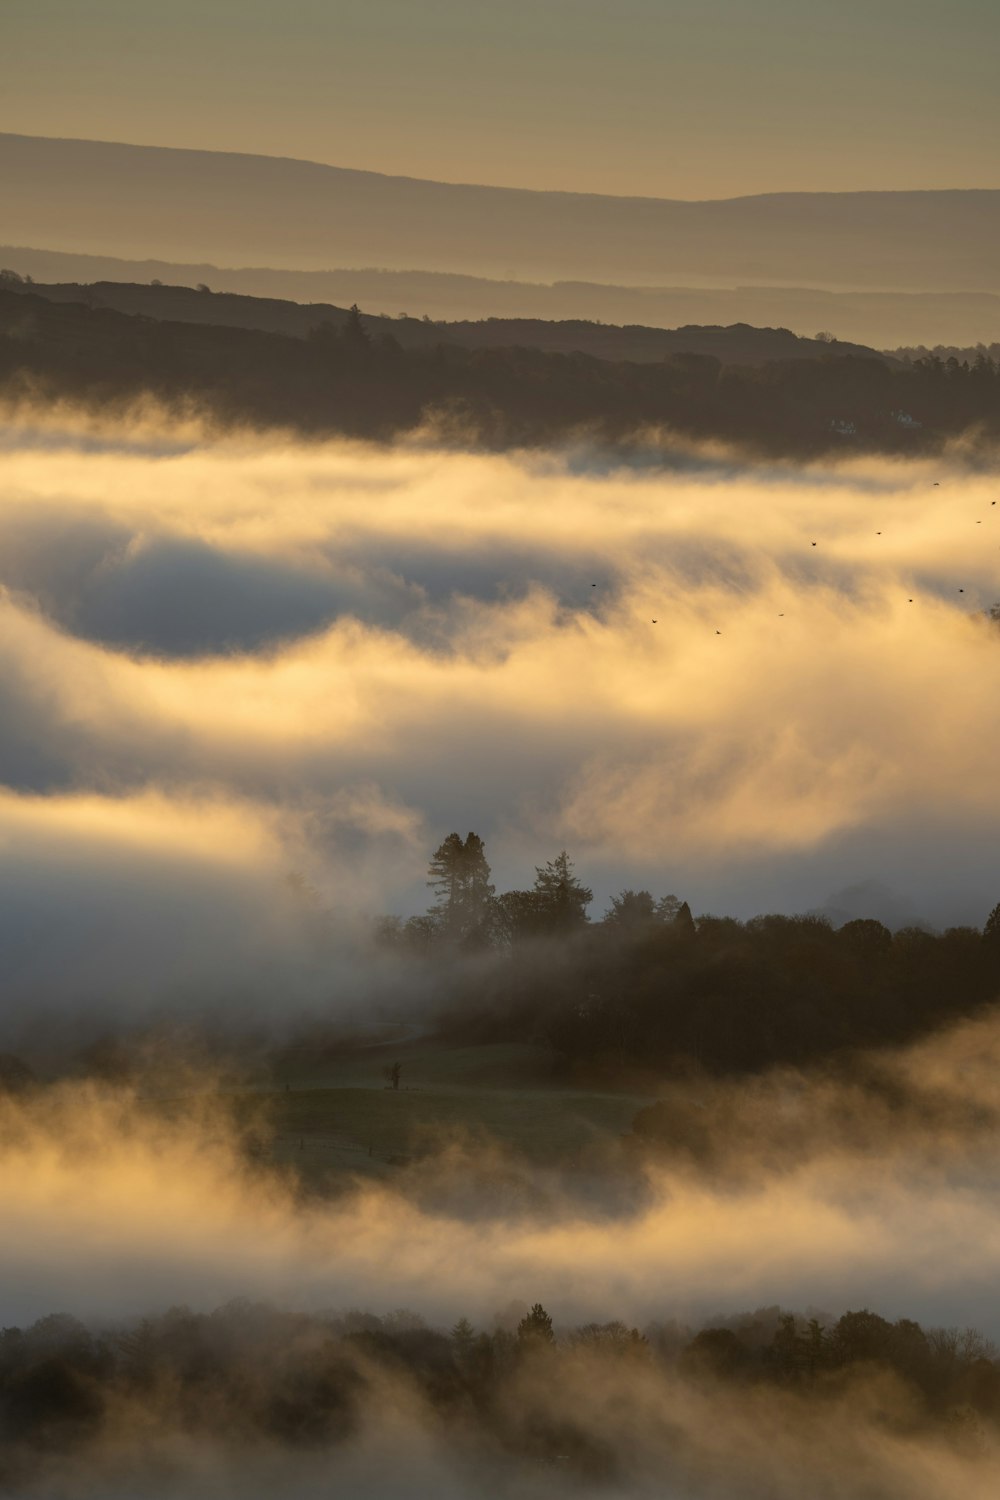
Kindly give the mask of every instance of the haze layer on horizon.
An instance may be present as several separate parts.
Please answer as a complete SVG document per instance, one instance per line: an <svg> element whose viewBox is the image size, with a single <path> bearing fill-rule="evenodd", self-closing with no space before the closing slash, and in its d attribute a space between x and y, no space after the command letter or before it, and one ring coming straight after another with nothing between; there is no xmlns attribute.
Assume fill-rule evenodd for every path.
<svg viewBox="0 0 1000 1500"><path fill-rule="evenodd" d="M500 8L479 0L337 0L290 0L280 8L263 0L177 0L165 7L136 6L120 0L7 0L2 20L0 128L14 132L287 156L443 181L688 199L771 192L997 187L995 61L1000 43L1000 10L982 0L959 0L945 9L924 0L885 0L876 8L856 0L765 0L754 6L736 0L547 0L543 6L515 0Z"/></svg>

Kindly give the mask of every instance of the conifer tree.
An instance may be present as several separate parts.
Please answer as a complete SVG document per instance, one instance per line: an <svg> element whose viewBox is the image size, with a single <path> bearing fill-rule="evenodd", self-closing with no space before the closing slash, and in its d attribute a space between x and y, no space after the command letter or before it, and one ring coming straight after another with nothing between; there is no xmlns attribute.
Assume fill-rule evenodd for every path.
<svg viewBox="0 0 1000 1500"><path fill-rule="evenodd" d="M358 351L367 351L371 346L370 336L364 325L359 307L355 302L350 308L343 328L342 335L345 344Z"/></svg>
<svg viewBox="0 0 1000 1500"><path fill-rule="evenodd" d="M520 1320L517 1327L517 1339L520 1347L540 1347L551 1346L556 1342L551 1318L540 1303L535 1303L527 1315Z"/></svg>
<svg viewBox="0 0 1000 1500"><path fill-rule="evenodd" d="M537 895L540 913L545 927L550 931L563 933L587 924L586 906L593 900L593 892L578 881L573 872L573 866L565 849L555 859L536 869L534 890Z"/></svg>
<svg viewBox="0 0 1000 1500"><path fill-rule="evenodd" d="M490 867L486 859L484 843L476 833L470 831L464 842L457 833L450 833L435 853L430 864L428 882L438 899L431 912L442 934L447 940L458 943L469 943L484 939L488 935L495 887L490 882Z"/></svg>

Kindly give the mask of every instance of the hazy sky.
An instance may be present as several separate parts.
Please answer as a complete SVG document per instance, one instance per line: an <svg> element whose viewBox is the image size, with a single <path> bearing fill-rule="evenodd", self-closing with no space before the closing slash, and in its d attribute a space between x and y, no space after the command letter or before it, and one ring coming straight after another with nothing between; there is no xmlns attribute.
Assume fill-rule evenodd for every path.
<svg viewBox="0 0 1000 1500"><path fill-rule="evenodd" d="M1000 186L995 66L1000 50L1000 5L991 0L673 0L312 0L17 0L4 0L0 10L0 128L11 131L294 156L391 173L508 185L678 197L713 197L775 190Z"/></svg>

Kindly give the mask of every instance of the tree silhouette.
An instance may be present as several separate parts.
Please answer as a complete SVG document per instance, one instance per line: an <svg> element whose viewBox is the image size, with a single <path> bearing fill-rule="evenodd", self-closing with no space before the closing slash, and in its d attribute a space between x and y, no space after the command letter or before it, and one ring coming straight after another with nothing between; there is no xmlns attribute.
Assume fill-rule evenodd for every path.
<svg viewBox="0 0 1000 1500"><path fill-rule="evenodd" d="M466 945L484 941L488 938L495 890L490 881L490 867L486 859L484 842L476 833L470 831L464 842L457 833L450 833L435 853L429 865L428 884L439 898L431 911L445 940Z"/></svg>
<svg viewBox="0 0 1000 1500"><path fill-rule="evenodd" d="M625 889L616 897L612 897L611 904L604 918L604 924L625 930L641 929L657 920L656 905L649 891Z"/></svg>
<svg viewBox="0 0 1000 1500"><path fill-rule="evenodd" d="M538 893L533 890L515 890L502 893L495 898L492 905L493 935L499 942L514 949L523 942L539 935L543 930L543 918Z"/></svg>
<svg viewBox="0 0 1000 1500"><path fill-rule="evenodd" d="M359 307L355 302L348 311L346 322L343 327L342 336L345 345L359 352L371 350L371 338L364 325Z"/></svg>
<svg viewBox="0 0 1000 1500"><path fill-rule="evenodd" d="M676 919L682 904L681 900L672 892L659 898L656 904L656 916L661 922L670 923Z"/></svg>
<svg viewBox="0 0 1000 1500"><path fill-rule="evenodd" d="M686 935L694 935L696 928L695 922L689 905L687 901L683 901L679 906L673 918L673 925L680 932Z"/></svg>
<svg viewBox="0 0 1000 1500"><path fill-rule="evenodd" d="M539 910L544 926L552 933L566 933L585 925L588 920L586 908L593 899L593 892L576 879L568 853L564 849L555 859L536 869L535 892L538 898Z"/></svg>
<svg viewBox="0 0 1000 1500"><path fill-rule="evenodd" d="M556 1342L551 1318L540 1303L535 1303L529 1313L519 1321L516 1333L519 1347L551 1347Z"/></svg>
<svg viewBox="0 0 1000 1500"><path fill-rule="evenodd" d="M995 948L1000 952L1000 903L998 903L989 914L983 930L983 939L991 948Z"/></svg>
<svg viewBox="0 0 1000 1500"><path fill-rule="evenodd" d="M886 926L875 919L859 918L847 922L839 929L838 937L841 942L848 946L862 959L869 962L874 961L888 953L892 942L892 934Z"/></svg>

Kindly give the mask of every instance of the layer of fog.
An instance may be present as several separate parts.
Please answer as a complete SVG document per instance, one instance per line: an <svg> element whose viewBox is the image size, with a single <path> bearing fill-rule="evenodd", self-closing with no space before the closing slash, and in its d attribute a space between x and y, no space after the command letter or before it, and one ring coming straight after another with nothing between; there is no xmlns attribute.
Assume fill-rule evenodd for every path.
<svg viewBox="0 0 1000 1500"><path fill-rule="evenodd" d="M5 1229L0 1249L0 1323L26 1323L57 1308L88 1319L132 1316L180 1302L207 1310L236 1296L265 1297L300 1309L410 1306L445 1327L464 1314L483 1327L511 1300L542 1301L560 1325L619 1318L639 1326L660 1318L693 1320L770 1303L835 1312L862 1305L929 1324L972 1323L996 1337L995 1266L1000 1247L1000 1195L995 1172L1000 1021L991 1016L879 1062L882 1085L784 1073L746 1085L664 1086L677 1118L662 1153L609 1155L588 1190L483 1141L451 1137L405 1170L381 1181L361 1180L331 1200L300 1196L292 1176L245 1143L268 1138L267 1110L235 1123L222 1093L196 1071L166 1099L111 1086L68 1082L0 1101L0 1189Z"/></svg>
<svg viewBox="0 0 1000 1500"><path fill-rule="evenodd" d="M643 1190L633 1208L613 1207L613 1192L585 1207L530 1164L506 1161L481 1143L456 1142L386 1185L360 1185L329 1204L298 1194L293 1182L252 1155L208 1078L194 1074L172 1099L144 1099L127 1090L68 1083L0 1101L0 1325L27 1326L56 1308L82 1318L112 1341L173 1304L207 1312L241 1298L333 1314L368 1308L399 1328L416 1326L406 1307L445 1330L464 1314L479 1328L508 1327L537 1298L551 1311L564 1342L557 1359L513 1371L483 1418L471 1402L440 1409L394 1361L372 1362L361 1347L338 1358L318 1329L303 1329L293 1361L277 1338L281 1317L237 1300L196 1349L225 1351L222 1369L200 1385L196 1360L187 1393L166 1374L125 1391L110 1384L94 1435L64 1456L44 1442L3 1453L24 1495L314 1495L336 1486L358 1495L535 1495L577 1492L743 1500L857 1496L928 1500L995 1494L998 1456L993 1431L958 1412L952 1425L931 1420L914 1391L875 1369L801 1393L758 1385L718 1386L568 1342L574 1325L614 1318L653 1328L717 1323L745 1310L779 1306L832 1313L864 1305L929 1326L972 1323L996 1336L995 1267L1000 1241L1000 1200L994 1175L1000 1023L992 1016L872 1064L887 1087L882 1096L863 1071L850 1081L779 1074L744 1089L720 1083L680 1102L699 1108L714 1149L701 1162L651 1161L640 1170ZM355 1422L329 1449L249 1426L238 1402L268 1390L305 1415L352 1358L363 1376ZM516 1171L540 1188L531 1206L505 1207L502 1188Z"/></svg>
<svg viewBox="0 0 1000 1500"><path fill-rule="evenodd" d="M303 941L302 902L289 896L287 876L297 871L340 916L421 909L427 856L451 827L483 835L498 888L530 884L534 865L567 846L597 897L594 915L622 885L681 892L697 911L793 910L873 901L907 919L981 922L996 900L995 850L1000 821L994 762L1000 719L1000 638L982 613L1000 594L1000 512L994 480L953 463L744 468L724 458L652 449L630 465L588 451L498 459L413 447L298 446L279 437L212 440L193 427L88 431L50 419L7 428L0 519L0 950L8 996L43 1013L47 999L84 1008L99 996L171 1004L195 997L272 994L275 1006L356 1003L363 989L343 954L338 968Z"/></svg>
<svg viewBox="0 0 1000 1500"><path fill-rule="evenodd" d="M43 1450L23 1457L17 1494L162 1500L198 1493L225 1497L317 1496L343 1492L367 1500L459 1500L592 1494L606 1497L654 1496L669 1500L796 1500L805 1492L814 1500L953 1500L989 1500L996 1492L998 1461L992 1434L967 1417L930 1427L912 1393L889 1375L871 1373L810 1400L789 1392L693 1385L634 1360L602 1358L582 1347L555 1359L529 1362L509 1376L491 1420L479 1423L471 1403L442 1410L401 1373L353 1357L362 1390L353 1392L350 1432L326 1449L307 1443L283 1446L253 1428L243 1413L216 1399L214 1432L205 1421L193 1433L167 1392L116 1398L105 1412L103 1428L90 1443L60 1458ZM246 1382L256 1395L270 1372L254 1372ZM268 1353L246 1340L250 1357ZM344 1379L344 1360L333 1376Z"/></svg>
<svg viewBox="0 0 1000 1500"><path fill-rule="evenodd" d="M277 1442L272 1432L260 1432L228 1392L214 1391L200 1423L170 1389L114 1392L90 1441L59 1457L41 1445L20 1454L18 1495L141 1496L154 1500L190 1495L311 1497L335 1492L387 1500L426 1496L439 1500L591 1494L610 1497L655 1496L671 1500L812 1500L949 1500L956 1495L985 1500L996 1493L998 1458L992 1432L966 1414L931 1425L913 1392L886 1372L870 1371L810 1398L792 1392L685 1381L646 1362L580 1347L516 1365L483 1415L472 1402L441 1404L402 1371L364 1358L360 1350L301 1341L284 1373L266 1367L268 1311L245 1309L246 1329L235 1328L249 1364L241 1385L265 1412L269 1379L285 1405L307 1407L318 1378L348 1386L347 1411L333 1411L349 1427L329 1444ZM297 1371L305 1375L304 1390L291 1384Z"/></svg>

